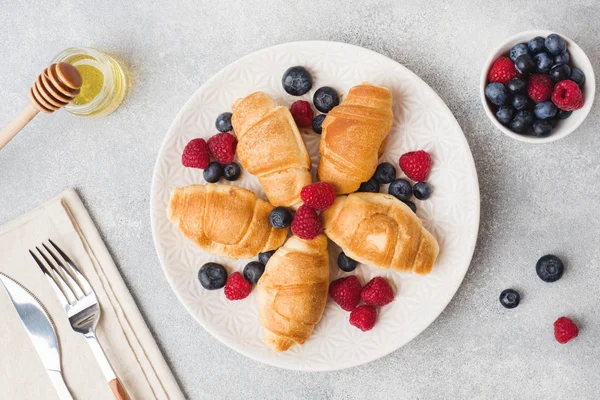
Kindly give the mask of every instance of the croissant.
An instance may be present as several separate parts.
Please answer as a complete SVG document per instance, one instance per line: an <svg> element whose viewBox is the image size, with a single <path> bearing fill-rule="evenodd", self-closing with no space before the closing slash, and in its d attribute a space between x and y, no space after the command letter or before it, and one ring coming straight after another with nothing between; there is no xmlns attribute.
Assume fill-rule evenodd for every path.
<svg viewBox="0 0 600 400"><path fill-rule="evenodd" d="M281 247L275 252L268 262L264 272L257 285L258 306L260 321L264 329L264 341L276 351L284 351L288 349L295 343L301 345L309 338L315 325L320 321L326 304L329 281L329 260L327 248L327 238L322 234L309 241L293 236Z"/></svg>
<svg viewBox="0 0 600 400"><path fill-rule="evenodd" d="M409 207L393 196L381 193L354 193L347 196L339 196L331 207L322 213L325 234L334 242L339 245L348 256L362 263L381 268L404 272L412 272L422 275L428 274L432 269L439 252L439 247L437 241L422 225L420 220Z"/></svg>
<svg viewBox="0 0 600 400"><path fill-rule="evenodd" d="M271 97L262 92L256 92L244 98L237 100L233 106L232 124L238 140L237 153L239 159L246 170L257 177L265 192L269 202L275 206L284 206L297 208L301 204L300 193L301 189L313 181L310 173L311 163L309 155L290 111L285 107L277 106Z"/></svg>
<svg viewBox="0 0 600 400"><path fill-rule="evenodd" d="M212 254L234 258L250 258L259 253L275 249L282 245L287 235L288 229L279 229L272 227L269 221L269 214L274 207L267 202L257 198L252 192L245 189L233 186L208 183L204 185L193 185L181 188L176 188L172 190L167 212L169 220L189 239L204 250Z"/></svg>
<svg viewBox="0 0 600 400"><path fill-rule="evenodd" d="M355 192L362 182L369 180L375 172L379 158L385 150L387 136L392 126L393 119L392 104L392 93L386 88L364 83L350 89L344 101L329 112L322 125L322 135L319 148L321 156L318 167L318 180L330 182L335 187L338 194L343 194Z"/></svg>

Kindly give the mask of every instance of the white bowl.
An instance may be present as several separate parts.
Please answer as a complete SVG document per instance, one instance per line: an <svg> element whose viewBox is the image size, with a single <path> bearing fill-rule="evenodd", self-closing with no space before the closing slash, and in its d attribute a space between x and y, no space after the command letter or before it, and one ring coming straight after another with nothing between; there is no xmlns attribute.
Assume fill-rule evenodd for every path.
<svg viewBox="0 0 600 400"><path fill-rule="evenodd" d="M577 129L587 116L592 106L595 92L595 78L592 66L588 58L582 49L573 41L564 35L559 33L567 42L567 48L570 53L570 61L569 65L579 68L585 75L586 80L582 89L584 100L584 105L581 109L573 111L572 115L567 119L559 121L557 125L552 131L550 136L542 138L515 133L503 125L497 120L490 104L485 95L484 91L487 84L487 78L488 72L494 60L501 56L508 55L509 50L515 45L519 43L526 43L531 39L537 36L545 37L552 33L557 33L552 31L544 30L531 30L516 34L506 39L497 47L493 51L490 55L485 64L481 74L480 85L480 96L485 112L494 125L500 130L508 136L519 141L530 143L549 143L565 137Z"/></svg>

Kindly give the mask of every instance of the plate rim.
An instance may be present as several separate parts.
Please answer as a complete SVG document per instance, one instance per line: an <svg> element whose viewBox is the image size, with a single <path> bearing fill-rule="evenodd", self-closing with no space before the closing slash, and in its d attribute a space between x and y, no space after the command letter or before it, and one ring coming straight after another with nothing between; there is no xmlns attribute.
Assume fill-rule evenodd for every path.
<svg viewBox="0 0 600 400"><path fill-rule="evenodd" d="M481 209L481 195L477 170L474 158L466 136L458 121L442 97L426 82L411 70L399 62L385 55L370 49L356 45L337 41L319 40L302 40L276 44L253 51L229 63L218 70L195 90L181 107L173 119L163 139L157 155L152 174L150 189L150 220L153 244L163 273L171 289L188 314L205 330L214 338L231 349L257 362L271 366L287 370L309 372L318 372L337 371L352 368L370 363L385 357L398 350L412 341L430 327L433 322L444 312L462 285L465 277L470 268L479 237ZM453 123L461 130L461 139L469 151L470 156L468 160L474 181L474 189L476 200L474 240L467 250L468 258L468 263L451 295L437 314L427 319L423 329L413 335L402 345L373 357L366 357L338 366L308 367L303 363L291 365L283 365L277 364L267 359L262 359L242 348L236 348L229 343L207 324L196 316L186 304L166 270L164 259L159 250L158 235L156 229L156 222L153 211L160 157L174 131L177 122L183 113L191 104L199 91L206 85L216 80L220 72L259 54L295 45L332 46L346 47L353 51L360 51L365 52L374 57L382 57L396 64L407 71L410 75L425 84L441 101L445 110L451 115Z"/></svg>

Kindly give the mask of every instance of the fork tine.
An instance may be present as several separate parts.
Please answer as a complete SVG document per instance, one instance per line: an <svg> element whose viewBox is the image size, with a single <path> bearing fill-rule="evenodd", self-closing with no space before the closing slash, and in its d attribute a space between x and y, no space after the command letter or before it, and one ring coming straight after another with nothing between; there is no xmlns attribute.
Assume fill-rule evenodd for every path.
<svg viewBox="0 0 600 400"><path fill-rule="evenodd" d="M93 291L88 281L71 259L56 245L53 241L49 239L49 242L71 268L74 273L78 279L78 281L83 290L86 295L92 293Z"/></svg>
<svg viewBox="0 0 600 400"><path fill-rule="evenodd" d="M29 251L30 255L31 255L47 278L51 286L55 292L61 303L64 308L68 307L70 303L62 289L58 285L51 273L48 269L30 249Z"/></svg>
<svg viewBox="0 0 600 400"><path fill-rule="evenodd" d="M36 247L36 249L38 252L46 262L54 271L58 279L63 285L67 293L72 296L66 296L70 299L72 297L77 300L83 296L81 291L72 278L60 264L58 265L52 262L40 248Z"/></svg>

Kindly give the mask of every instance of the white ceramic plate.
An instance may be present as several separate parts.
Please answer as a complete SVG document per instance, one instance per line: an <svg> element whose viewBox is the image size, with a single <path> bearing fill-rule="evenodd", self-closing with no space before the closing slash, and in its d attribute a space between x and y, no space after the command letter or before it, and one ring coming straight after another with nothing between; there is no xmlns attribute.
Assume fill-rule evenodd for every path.
<svg viewBox="0 0 600 400"><path fill-rule="evenodd" d="M478 233L480 203L478 183L474 162L461 128L446 105L428 85L401 64L372 51L343 43L311 41L283 44L258 51L239 60L221 70L195 93L175 118L157 159L152 184L151 213L154 241L165 273L173 289L186 308L205 329L228 346L253 359L282 368L317 371L332 370L356 366L379 358L401 347L422 332L444 309L459 287L470 264ZM434 164L429 180L433 188L433 196L427 201L417 203L419 217L440 242L440 256L432 273L425 277L397 273L360 265L355 271L363 284L375 276L384 276L394 283L398 294L392 303L380 309L377 325L371 331L363 333L348 323L349 314L329 299L323 318L306 344L281 354L275 353L262 342L262 329L258 321L255 292L242 301L231 302L226 299L222 290L210 291L202 289L196 274L204 263L211 261L222 263L230 272L241 271L248 260L233 260L205 253L188 240L168 221L165 211L171 188L204 182L201 170L183 168L180 155L188 141L197 137L209 138L215 133L214 120L221 113L229 110L236 99L260 90L270 94L279 104L288 105L301 98L310 101L315 90L326 85L334 87L342 94L363 81L388 87L394 95L394 123L382 161L388 161L397 166L400 155L410 150L425 149L433 156ZM300 98L289 95L282 89L281 78L287 67L301 64L311 71L314 81L313 90ZM320 136L306 129L302 135L313 160L313 171L316 171ZM233 184L248 188L264 199L264 193L256 179L244 171L241 178ZM331 242L330 249L332 280L344 275L335 264L340 249Z"/></svg>

